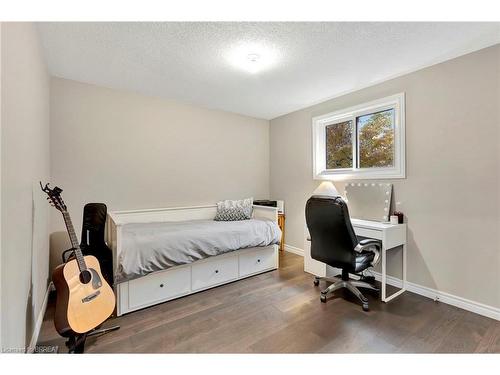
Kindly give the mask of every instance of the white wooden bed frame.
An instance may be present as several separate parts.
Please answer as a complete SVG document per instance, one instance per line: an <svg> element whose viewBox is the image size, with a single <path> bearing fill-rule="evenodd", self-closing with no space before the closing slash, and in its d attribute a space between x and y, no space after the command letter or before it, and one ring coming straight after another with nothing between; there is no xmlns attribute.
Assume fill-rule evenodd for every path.
<svg viewBox="0 0 500 375"><path fill-rule="evenodd" d="M142 277L115 285L115 291L117 299L117 316L170 300L278 268L279 260L278 245L271 245L266 247L258 247L243 249L197 261L189 264L172 267L166 270L157 271ZM211 219L215 217L216 205L154 209L108 212L106 227L106 240L113 253L113 265L115 273L118 264L117 260L121 252L122 226L128 223L179 221L203 219ZM277 208L260 206L253 206L252 217L277 221Z"/></svg>

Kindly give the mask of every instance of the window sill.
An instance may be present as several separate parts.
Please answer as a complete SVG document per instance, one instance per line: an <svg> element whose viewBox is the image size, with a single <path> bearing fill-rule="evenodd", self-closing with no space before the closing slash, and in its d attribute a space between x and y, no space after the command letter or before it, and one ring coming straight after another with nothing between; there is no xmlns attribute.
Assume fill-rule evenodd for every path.
<svg viewBox="0 0 500 375"><path fill-rule="evenodd" d="M353 180L378 179L406 179L406 174L404 169L379 169L381 170L357 171L323 171L319 173L314 173L313 178L315 180L330 180L334 181Z"/></svg>

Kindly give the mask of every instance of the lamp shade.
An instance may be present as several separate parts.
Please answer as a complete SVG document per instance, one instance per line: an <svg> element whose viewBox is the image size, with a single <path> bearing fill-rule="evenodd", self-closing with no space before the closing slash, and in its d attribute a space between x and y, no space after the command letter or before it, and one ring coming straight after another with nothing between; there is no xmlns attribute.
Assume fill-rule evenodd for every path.
<svg viewBox="0 0 500 375"><path fill-rule="evenodd" d="M323 181L315 190L313 193L313 196L320 196L335 197L340 196L340 195L331 181Z"/></svg>

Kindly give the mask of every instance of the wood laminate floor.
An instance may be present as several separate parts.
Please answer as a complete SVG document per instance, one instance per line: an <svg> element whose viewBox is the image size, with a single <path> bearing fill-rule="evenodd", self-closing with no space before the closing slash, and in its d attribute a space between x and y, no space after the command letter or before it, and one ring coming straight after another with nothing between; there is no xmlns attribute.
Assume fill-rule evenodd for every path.
<svg viewBox="0 0 500 375"><path fill-rule="evenodd" d="M294 353L437 352L441 353L456 352L500 352L500 322L416 295L408 292L387 304L380 302L375 294L366 294L370 302L370 312L363 312L359 303L346 292L341 292L324 303L319 300L320 288L326 287L322 282L319 287L313 287L313 276L303 272L303 258L290 253L282 253L279 270L260 275L141 310L106 322L104 326L121 325L119 330L97 338L88 338L85 353ZM38 344L59 346L59 352L65 352L64 339L58 336L53 326L54 304L51 300L46 313Z"/></svg>

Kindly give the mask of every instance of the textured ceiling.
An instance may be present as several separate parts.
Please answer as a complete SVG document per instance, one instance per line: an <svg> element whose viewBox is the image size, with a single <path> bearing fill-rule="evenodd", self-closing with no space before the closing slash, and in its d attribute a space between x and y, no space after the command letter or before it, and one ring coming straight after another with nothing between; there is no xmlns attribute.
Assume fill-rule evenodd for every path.
<svg viewBox="0 0 500 375"><path fill-rule="evenodd" d="M55 76L113 88L132 90L136 92L177 100L209 108L218 109L266 119L270 119L353 90L360 88L500 42L500 23L245 23L149 23L42 23L38 24L50 73ZM245 46L253 46L247 51L261 53L261 62L270 64L257 73L250 73L233 65L233 52L241 50L245 53Z"/></svg>

